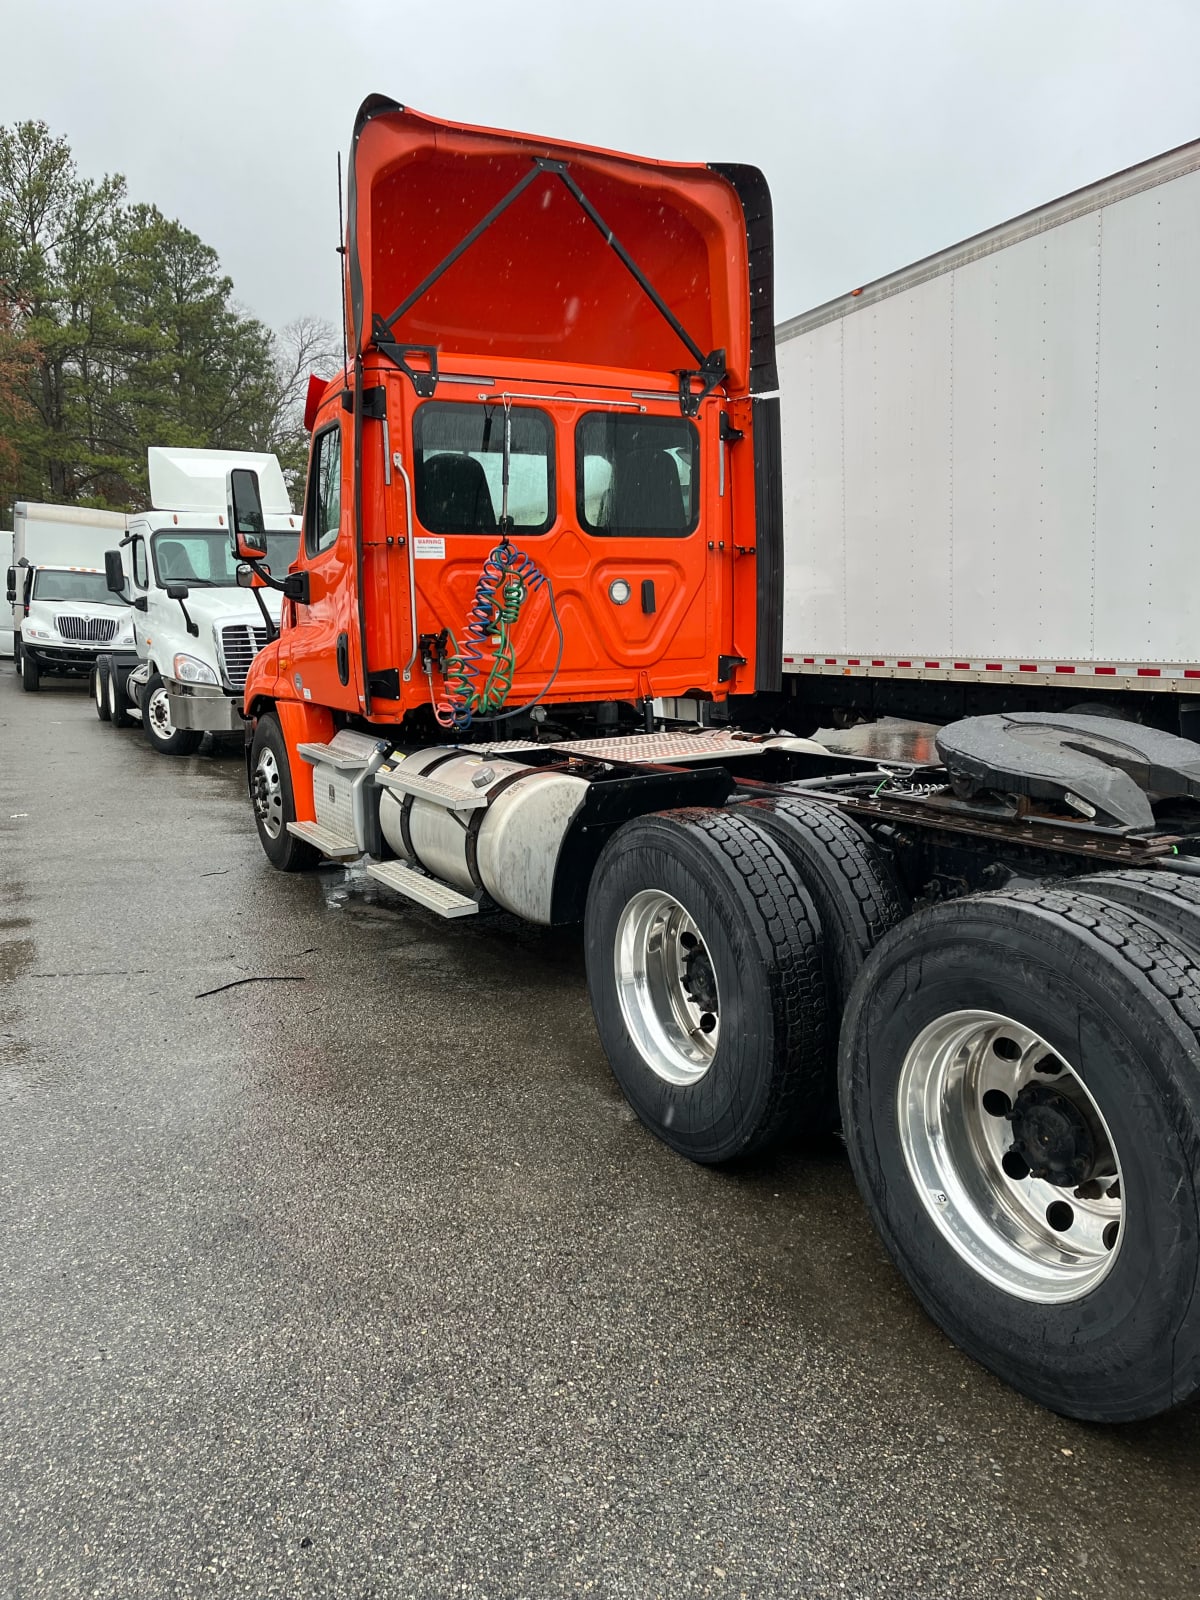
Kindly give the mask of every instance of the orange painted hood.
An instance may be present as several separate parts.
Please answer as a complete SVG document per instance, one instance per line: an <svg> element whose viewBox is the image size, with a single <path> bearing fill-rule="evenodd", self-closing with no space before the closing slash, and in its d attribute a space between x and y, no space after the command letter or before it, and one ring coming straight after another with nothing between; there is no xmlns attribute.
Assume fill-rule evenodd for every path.
<svg viewBox="0 0 1200 1600"><path fill-rule="evenodd" d="M349 171L346 295L356 352L418 345L499 365L508 358L657 375L722 366L731 397L776 388L770 195L762 174L747 166L675 165L524 135L439 121L377 96L364 102L356 121ZM497 207L497 215L423 293L414 293Z"/></svg>

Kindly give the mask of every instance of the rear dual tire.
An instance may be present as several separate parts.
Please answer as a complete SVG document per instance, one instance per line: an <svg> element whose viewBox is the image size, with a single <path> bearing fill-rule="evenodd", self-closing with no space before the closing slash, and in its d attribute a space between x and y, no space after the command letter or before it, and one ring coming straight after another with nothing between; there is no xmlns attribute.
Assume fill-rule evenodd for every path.
<svg viewBox="0 0 1200 1600"><path fill-rule="evenodd" d="M843 1027L840 1067L843 1125L855 1177L884 1244L921 1303L955 1343L1027 1396L1074 1418L1111 1422L1148 1418L1191 1397L1200 1385L1200 986L1190 951L1134 912L1073 888L1025 891L964 899L917 913L892 931L863 966Z"/></svg>
<svg viewBox="0 0 1200 1600"><path fill-rule="evenodd" d="M101 657L97 661L90 674L90 689L97 716L103 722L110 722L111 714L109 703L108 681L110 673L110 663L107 657Z"/></svg>

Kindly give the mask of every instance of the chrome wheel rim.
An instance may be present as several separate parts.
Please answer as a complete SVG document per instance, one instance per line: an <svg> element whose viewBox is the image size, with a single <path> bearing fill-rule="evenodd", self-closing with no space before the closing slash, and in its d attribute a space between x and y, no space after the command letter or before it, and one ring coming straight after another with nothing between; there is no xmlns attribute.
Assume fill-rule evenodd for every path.
<svg viewBox="0 0 1200 1600"><path fill-rule="evenodd" d="M1115 1142L1097 1103L1073 1066L1039 1034L1012 1019L990 1011L966 1010L944 1015L924 1028L907 1051L897 1090L898 1131L908 1169L924 1208L944 1238L984 1279L1018 1298L1048 1304L1076 1300L1094 1289L1113 1267L1124 1233L1124 1186Z"/></svg>
<svg viewBox="0 0 1200 1600"><path fill-rule="evenodd" d="M254 775L253 800L257 820L265 835L273 840L279 837L283 827L283 797L280 771L274 752L267 747L260 752Z"/></svg>
<svg viewBox="0 0 1200 1600"><path fill-rule="evenodd" d="M615 938L615 967L617 994L627 1032L644 1060L656 1075L675 1086L689 1087L704 1077L712 1065L720 1035L719 996L714 964L694 918L678 900L660 890L643 890L633 896L620 915Z"/></svg>
<svg viewBox="0 0 1200 1600"><path fill-rule="evenodd" d="M95 681L94 696L97 712L104 710L106 699L104 681L98 668L95 668Z"/></svg>
<svg viewBox="0 0 1200 1600"><path fill-rule="evenodd" d="M150 696L145 709L147 725L156 738L164 741L170 739L175 731L170 711L169 697L165 687L159 686Z"/></svg>

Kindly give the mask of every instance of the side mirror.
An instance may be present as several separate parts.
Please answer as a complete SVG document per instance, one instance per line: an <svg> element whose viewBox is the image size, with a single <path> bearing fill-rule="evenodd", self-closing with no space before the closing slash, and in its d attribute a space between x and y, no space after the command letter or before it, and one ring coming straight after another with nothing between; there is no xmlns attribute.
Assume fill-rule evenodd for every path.
<svg viewBox="0 0 1200 1600"><path fill-rule="evenodd" d="M257 471L249 468L232 468L227 475L226 484L227 509L232 550L235 560L244 562L262 559L267 553L264 517Z"/></svg>
<svg viewBox="0 0 1200 1600"><path fill-rule="evenodd" d="M252 568L243 562L237 566L235 573L236 586L243 588L254 588L256 583L256 576Z"/></svg>
<svg viewBox="0 0 1200 1600"><path fill-rule="evenodd" d="M125 597L125 577L121 552L117 550L107 550L104 556L106 584L107 589L113 593Z"/></svg>
<svg viewBox="0 0 1200 1600"><path fill-rule="evenodd" d="M187 583L175 582L169 582L164 585L166 594L169 599L180 601L184 601L188 598L190 591Z"/></svg>
<svg viewBox="0 0 1200 1600"><path fill-rule="evenodd" d="M10 566L7 570L7 599L9 603L15 603L16 599L16 569Z"/></svg>

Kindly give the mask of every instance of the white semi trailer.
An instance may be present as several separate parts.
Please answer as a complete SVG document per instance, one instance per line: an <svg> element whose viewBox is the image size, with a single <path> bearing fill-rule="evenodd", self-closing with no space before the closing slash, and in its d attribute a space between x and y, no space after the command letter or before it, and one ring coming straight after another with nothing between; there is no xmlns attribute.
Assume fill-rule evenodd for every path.
<svg viewBox="0 0 1200 1600"><path fill-rule="evenodd" d="M11 615L7 613L0 613L0 657L11 658L14 653L15 632ZM13 530L0 530L0 566L6 570L13 565Z"/></svg>
<svg viewBox="0 0 1200 1600"><path fill-rule="evenodd" d="M1200 589L1191 581L1200 495L1200 144L1199 140L1065 197L784 323L776 332L781 402L785 529L784 684L811 722L894 714L938 720L996 709L1068 709L1097 700L1165 729L1196 736L1200 689Z"/></svg>

